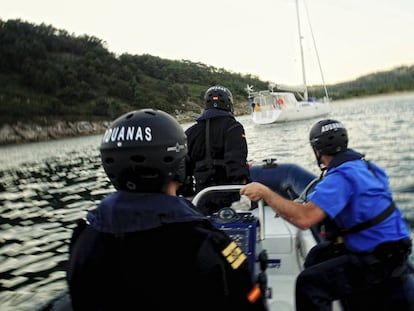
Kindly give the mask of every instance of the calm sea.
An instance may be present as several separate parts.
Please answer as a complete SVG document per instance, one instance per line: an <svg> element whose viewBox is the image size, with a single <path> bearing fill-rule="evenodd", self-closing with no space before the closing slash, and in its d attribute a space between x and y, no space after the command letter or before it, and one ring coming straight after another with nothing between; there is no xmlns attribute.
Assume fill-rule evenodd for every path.
<svg viewBox="0 0 414 311"><path fill-rule="evenodd" d="M86 211L96 206L103 196L112 191L112 187L109 183L101 166L98 151L100 136L91 136L14 146L0 147L0 300L1 310L32 310L38 308L61 292L66 289L65 274L69 238L77 220L85 215ZM364 154L369 159L384 167L389 175L394 198L403 211L409 225L414 233L414 131L413 127L414 111L414 93L382 96L339 101L332 103L332 111L329 117L342 121L348 129L351 147ZM282 124L256 125L251 122L249 115L238 118L245 127L249 149L249 159L253 162L260 162L266 158L276 158L278 162L298 164L318 175L319 170L308 142L308 132L317 119ZM184 124L185 129L190 124Z"/></svg>

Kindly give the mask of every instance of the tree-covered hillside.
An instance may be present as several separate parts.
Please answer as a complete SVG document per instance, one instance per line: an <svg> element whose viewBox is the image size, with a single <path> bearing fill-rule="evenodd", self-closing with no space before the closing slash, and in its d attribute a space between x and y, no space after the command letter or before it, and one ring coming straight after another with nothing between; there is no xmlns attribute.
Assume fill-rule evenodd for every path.
<svg viewBox="0 0 414 311"><path fill-rule="evenodd" d="M329 90L329 97L336 99L344 99L352 97L363 96L378 94L383 94L395 92L410 91L414 90L414 65L412 66L403 66L395 68L393 70L375 73L364 76L352 81L328 86Z"/></svg>
<svg viewBox="0 0 414 311"><path fill-rule="evenodd" d="M170 112L180 111L189 109L200 112L201 97L206 88L214 84L222 84L230 88L238 101L242 100L246 93L244 89L248 83L266 89L267 83L251 76L244 76L200 63L195 63L188 61L172 61L149 55L136 55L124 54L117 56L107 50L103 41L95 37L83 36L76 37L63 30L56 29L51 26L42 24L38 26L18 20L0 21L0 123L12 123L17 120L34 119L40 121L45 118L68 119L76 120L83 119L111 119L129 110L150 107L161 109Z"/></svg>
<svg viewBox="0 0 414 311"><path fill-rule="evenodd" d="M267 89L268 81L263 81L252 75L244 75L208 65L184 60L178 61L164 59L150 55L112 54L101 39L88 35L76 36L46 24L36 25L19 20L0 21L0 125L29 120L35 124L55 120L111 120L123 113L135 109L151 107L160 109L176 114L182 111L200 112L202 105L202 96L207 87L216 84L221 84L230 88L234 95L236 104L246 101L246 84L254 85L256 90ZM351 82L328 86L332 99L414 89L414 66L398 68L388 72L372 74ZM322 96L322 87L314 86L309 89L310 96Z"/></svg>

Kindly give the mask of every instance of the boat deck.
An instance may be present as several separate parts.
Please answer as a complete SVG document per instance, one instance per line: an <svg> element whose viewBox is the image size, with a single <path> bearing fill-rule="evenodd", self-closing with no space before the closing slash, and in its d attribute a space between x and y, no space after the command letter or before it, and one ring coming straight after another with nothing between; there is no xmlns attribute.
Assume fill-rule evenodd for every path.
<svg viewBox="0 0 414 311"><path fill-rule="evenodd" d="M276 310L280 311L287 310L295 310L295 288L296 278L298 274L302 269L304 259L310 248L315 245L315 241L310 230L300 230L276 215L270 207L265 207L263 212L264 214L264 238L260 242L260 247L267 251L269 263L266 272L270 289L271 295L268 299L268 305L270 311ZM338 303L334 303L334 311L342 310ZM258 217L259 209L251 211Z"/></svg>
<svg viewBox="0 0 414 311"><path fill-rule="evenodd" d="M281 218L276 216L269 206L264 209L264 233L265 239L261 240L261 248L267 251L269 263L266 272L271 295L268 299L269 310L295 310L294 296L296 277L301 268L302 259L298 258L296 250L298 246L298 230L293 226L286 222ZM257 209L252 212L257 215Z"/></svg>

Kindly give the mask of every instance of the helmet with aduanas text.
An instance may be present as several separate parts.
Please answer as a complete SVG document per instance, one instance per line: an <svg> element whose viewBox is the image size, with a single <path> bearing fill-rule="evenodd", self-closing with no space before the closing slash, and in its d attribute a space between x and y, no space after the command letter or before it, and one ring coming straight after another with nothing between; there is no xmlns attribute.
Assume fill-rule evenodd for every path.
<svg viewBox="0 0 414 311"><path fill-rule="evenodd" d="M322 155L333 155L347 150L348 142L348 136L347 131L343 124L340 121L329 119L318 121L312 128L309 137L312 148L317 151Z"/></svg>
<svg viewBox="0 0 414 311"><path fill-rule="evenodd" d="M187 153L187 138L181 125L171 116L164 111L151 109L144 109L126 113L112 122L102 138L100 149L101 158L103 167L109 179L116 189L134 192L164 192L166 184L172 181L183 182L185 175L185 157Z"/></svg>

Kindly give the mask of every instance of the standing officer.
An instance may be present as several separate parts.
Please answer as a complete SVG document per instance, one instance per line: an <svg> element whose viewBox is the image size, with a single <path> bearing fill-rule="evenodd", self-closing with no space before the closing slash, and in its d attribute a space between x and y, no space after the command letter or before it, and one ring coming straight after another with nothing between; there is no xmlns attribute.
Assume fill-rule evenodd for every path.
<svg viewBox="0 0 414 311"><path fill-rule="evenodd" d="M235 118L233 114L233 97L231 91L222 86L216 85L207 90L204 97L205 109L203 113L198 118L196 123L186 130L188 141L187 175L184 187L187 190L182 193L187 196L194 194L207 187L216 185L235 184L244 184L250 180L250 175L247 160L248 151L245 133L243 126ZM209 215L217 211L221 208L230 206L233 202L240 199L240 194L234 193L215 193L210 195L206 195L203 200L199 202L198 206L204 213Z"/></svg>

